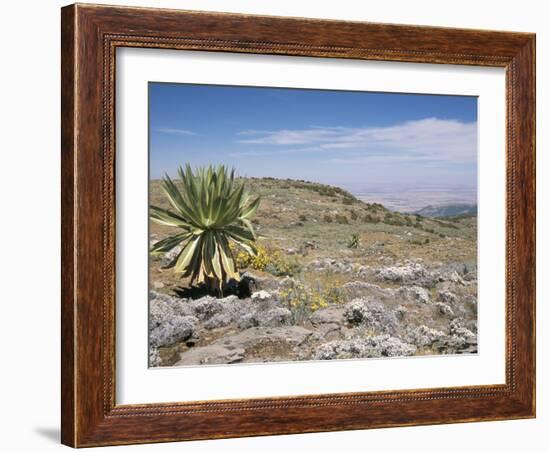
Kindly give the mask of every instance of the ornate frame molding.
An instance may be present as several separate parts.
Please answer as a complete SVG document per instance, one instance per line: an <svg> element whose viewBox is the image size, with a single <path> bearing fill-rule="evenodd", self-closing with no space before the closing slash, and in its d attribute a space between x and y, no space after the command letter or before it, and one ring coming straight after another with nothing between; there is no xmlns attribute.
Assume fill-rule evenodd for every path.
<svg viewBox="0 0 550 452"><path fill-rule="evenodd" d="M84 5L77 4L62 8L62 377L62 442L74 447L350 429L534 417L535 411L535 36L530 34L286 18ZM506 67L507 140L506 297L506 384L501 385L216 401L121 406L115 404L115 134L115 68L117 47L140 47L227 52L255 53L412 62Z"/></svg>

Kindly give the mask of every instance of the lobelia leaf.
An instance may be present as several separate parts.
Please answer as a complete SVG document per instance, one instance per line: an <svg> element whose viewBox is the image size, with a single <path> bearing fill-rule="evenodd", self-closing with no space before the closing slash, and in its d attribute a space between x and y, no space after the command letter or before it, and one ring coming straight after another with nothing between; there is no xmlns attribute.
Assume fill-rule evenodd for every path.
<svg viewBox="0 0 550 452"><path fill-rule="evenodd" d="M184 230L154 244L151 253L168 252L180 243L183 248L170 264L177 273L190 278L190 284L210 282L221 292L223 282L233 279L240 280L236 262L228 242L231 241L251 255L255 255L257 251L255 245L256 235L250 219L256 212L260 203L260 197L252 198L245 190L244 183L237 181L234 170L221 165L216 167L208 166L193 170L188 163L184 167L178 166L178 174L182 185L176 185L167 174L163 179L161 187L174 212L151 205L150 217L152 221L165 226L177 227Z"/></svg>
<svg viewBox="0 0 550 452"><path fill-rule="evenodd" d="M181 233L166 238L157 242L151 247L150 251L153 253L160 253L169 251L182 242L188 239L192 235L188 233Z"/></svg>

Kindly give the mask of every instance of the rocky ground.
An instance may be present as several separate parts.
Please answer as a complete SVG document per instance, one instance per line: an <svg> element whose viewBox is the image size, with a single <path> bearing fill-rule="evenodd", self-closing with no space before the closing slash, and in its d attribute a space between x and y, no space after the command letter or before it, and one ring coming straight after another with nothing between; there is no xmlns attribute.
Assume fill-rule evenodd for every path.
<svg viewBox="0 0 550 452"><path fill-rule="evenodd" d="M253 289L251 296L243 299L233 295L224 298L202 297L194 300L176 297L154 291L150 292L150 366L169 366L237 363L411 356L415 355L473 353L477 352L477 327L476 272L450 267L430 268L418 261L409 261L398 265L378 268L345 266L331 259L311 262L312 271L323 272L332 267L332 271L346 273L353 279L342 286L345 296L344 301L302 313L297 306L288 303L285 294L299 283L293 278L274 278L249 274L244 274Z"/></svg>
<svg viewBox="0 0 550 452"><path fill-rule="evenodd" d="M260 207L252 220L258 235L259 254L254 260L234 249L243 282L225 288L225 298L212 298L190 287L188 281L164 267L171 256L150 256L150 365L160 366L306 360L461 353L475 353L477 348L477 219L475 215L435 218L390 211L380 204L363 202L342 189L303 181L250 178L244 180L247 190L261 196ZM151 204L170 208L160 189L160 181L151 181ZM151 244L174 232L170 228L150 223ZM352 237L356 243L350 247Z"/></svg>

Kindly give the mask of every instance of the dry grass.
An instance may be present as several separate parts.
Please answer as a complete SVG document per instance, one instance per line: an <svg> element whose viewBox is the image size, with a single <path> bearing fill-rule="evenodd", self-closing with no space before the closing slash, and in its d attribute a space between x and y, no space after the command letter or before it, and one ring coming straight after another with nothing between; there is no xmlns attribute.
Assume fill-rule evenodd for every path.
<svg viewBox="0 0 550 452"><path fill-rule="evenodd" d="M477 259L477 218L470 217L447 220L422 218L412 215L390 212L381 205L364 203L341 189L298 181L250 178L245 180L247 188L251 193L262 195L261 205L253 221L259 236L259 245L287 257L302 268L315 259L331 258L339 261L344 259L360 265L369 266L389 265L409 259L421 259L428 264L475 263ZM150 278L152 287L166 293L172 293L173 288L187 284L170 270L161 270L160 259L151 259ZM160 189L160 181L154 180L150 186L150 202L154 205L169 207ZM150 222L151 240L157 240L173 232L171 228L158 225ZM352 234L358 234L360 246L353 250L346 246ZM308 284L319 277L319 273L309 274L304 269L300 277ZM339 283L345 283L345 277L339 276ZM325 221L328 216L332 222Z"/></svg>

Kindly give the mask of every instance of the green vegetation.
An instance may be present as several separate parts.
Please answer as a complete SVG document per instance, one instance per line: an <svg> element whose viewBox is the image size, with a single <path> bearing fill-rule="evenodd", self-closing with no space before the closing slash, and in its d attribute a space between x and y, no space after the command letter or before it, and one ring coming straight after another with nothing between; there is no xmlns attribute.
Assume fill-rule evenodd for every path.
<svg viewBox="0 0 550 452"><path fill-rule="evenodd" d="M317 185L301 181L261 178L235 178L234 185L245 184L247 191L261 197L261 204L250 221L258 238L253 243L256 252L252 254L229 238L232 255L235 259L235 271L249 270L252 274L267 278L290 276L301 281L309 288L313 288L320 272L312 267L312 262L329 259L346 266L369 266L375 268L410 259L420 259L428 265L434 263L476 262L477 220L475 216L442 219L391 211L376 203L367 203L357 200L352 207L344 203L344 195L328 196L322 193L333 191L318 189ZM190 276L182 278L183 274L165 270L166 257L152 255L150 269L151 281L158 282L162 293L173 294L176 288L188 288L192 284ZM152 180L150 187L150 203L163 209L175 211L165 193L162 180ZM151 243L164 239L174 234L174 227L150 221ZM348 248L348 241L355 233L361 240L357 248ZM342 284L356 279L355 273L350 271L338 284ZM183 189L183 184L177 179L174 184Z"/></svg>
<svg viewBox="0 0 550 452"><path fill-rule="evenodd" d="M365 214L365 216L363 218L363 222L366 223L378 223L380 222L379 218L370 214Z"/></svg>
<svg viewBox="0 0 550 452"><path fill-rule="evenodd" d="M348 241L347 246L348 248L352 249L356 249L358 248L360 243L360 239L358 234L352 234L352 235Z"/></svg>
<svg viewBox="0 0 550 452"><path fill-rule="evenodd" d="M335 217L335 222L339 224L349 224L348 218L344 215L340 214L337 214Z"/></svg>
<svg viewBox="0 0 550 452"><path fill-rule="evenodd" d="M287 188L303 189L315 192L323 196L336 198L337 197L343 198L342 200L343 204L348 205L361 202L347 191L339 187L327 185L301 180L285 179L284 182ZM279 181L276 178L266 177L261 180L272 181Z"/></svg>
<svg viewBox="0 0 550 452"><path fill-rule="evenodd" d="M230 247L230 241L252 256L256 254L256 236L250 219L259 207L260 197L253 199L245 192L244 183L236 184L234 176L234 169L230 171L224 166L198 168L194 173L188 163L185 170L179 166L180 188L166 175L161 184L162 190L172 209L167 209L150 205L150 219L160 225L180 229L177 233L164 238L153 245L150 251L154 254L165 253L180 245L181 249L167 266L184 277L189 277L191 286L194 282L205 284L209 293L221 295L223 283L231 279L240 280L236 262Z"/></svg>
<svg viewBox="0 0 550 452"><path fill-rule="evenodd" d="M288 308L292 314L292 323L296 324L300 324L309 317L312 312L333 305L343 304L346 300L346 295L344 289L342 289L340 280L329 273L323 275L316 275L315 281L290 280L287 286L281 289L279 293L282 304Z"/></svg>
<svg viewBox="0 0 550 452"><path fill-rule="evenodd" d="M283 254L281 250L271 246L267 247L262 245L258 245L256 254L252 255L245 251L241 251L236 254L236 259L237 267L263 271L271 274L275 276L293 276L301 271L301 266L297 260L288 257Z"/></svg>

